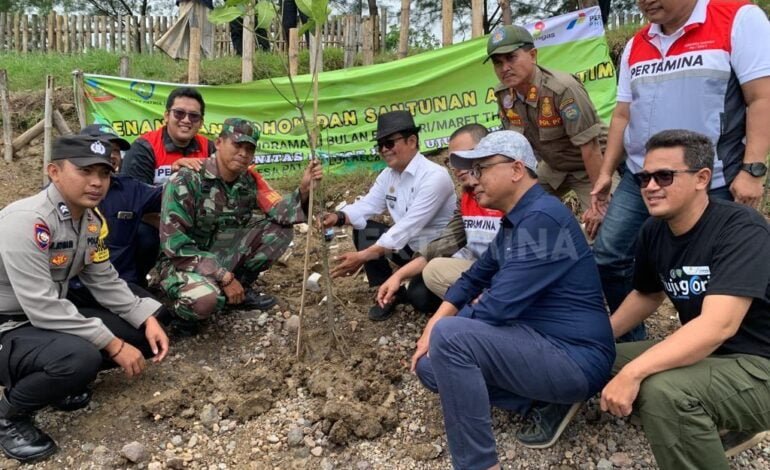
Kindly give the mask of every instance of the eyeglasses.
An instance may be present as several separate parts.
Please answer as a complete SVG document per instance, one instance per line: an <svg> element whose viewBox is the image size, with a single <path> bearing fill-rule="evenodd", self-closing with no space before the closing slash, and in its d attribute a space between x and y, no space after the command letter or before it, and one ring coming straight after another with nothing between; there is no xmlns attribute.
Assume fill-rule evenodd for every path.
<svg viewBox="0 0 770 470"><path fill-rule="evenodd" d="M406 139L406 137L402 136L390 139L378 140L375 146L375 149L379 150L384 147L388 150L392 150L394 147L396 142L403 139Z"/></svg>
<svg viewBox="0 0 770 470"><path fill-rule="evenodd" d="M514 160L508 160L504 161L501 161L483 164L477 164L473 165L469 172L470 176L476 179L480 179L483 169L500 164L508 163L512 163Z"/></svg>
<svg viewBox="0 0 770 470"><path fill-rule="evenodd" d="M176 108L170 110L173 116L177 120L182 121L187 117L190 122L194 124L200 122L202 115L196 112L188 112L184 110Z"/></svg>
<svg viewBox="0 0 770 470"><path fill-rule="evenodd" d="M634 175L641 188L646 188L652 179L654 179L657 185L661 187L665 187L669 186L673 183L675 174L682 173L696 173L701 170L688 169L684 170L673 170L666 169L653 172L650 172L643 171Z"/></svg>

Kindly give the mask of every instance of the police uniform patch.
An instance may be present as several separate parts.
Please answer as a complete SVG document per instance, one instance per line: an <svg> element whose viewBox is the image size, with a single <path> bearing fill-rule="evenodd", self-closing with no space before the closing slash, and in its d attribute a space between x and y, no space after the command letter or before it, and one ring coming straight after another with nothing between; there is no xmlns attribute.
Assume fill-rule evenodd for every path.
<svg viewBox="0 0 770 470"><path fill-rule="evenodd" d="M512 126L521 127L523 126L523 122L521 116L512 109L508 109L506 112L506 117L509 122Z"/></svg>
<svg viewBox="0 0 770 470"><path fill-rule="evenodd" d="M533 102L537 100L538 94L538 88L533 85L530 89L527 95L527 101Z"/></svg>
<svg viewBox="0 0 770 470"><path fill-rule="evenodd" d="M88 224L87 229L87 231L91 233L95 233L98 231L98 227L97 225L92 223L93 224Z"/></svg>
<svg viewBox="0 0 770 470"><path fill-rule="evenodd" d="M39 249L45 251L48 249L50 242L50 231L47 225L38 223L34 225L34 238L35 242Z"/></svg>
<svg viewBox="0 0 770 470"><path fill-rule="evenodd" d="M69 259L70 258L66 255L62 254L57 254L50 259L50 263L55 266L60 266L66 263Z"/></svg>
<svg viewBox="0 0 770 470"><path fill-rule="evenodd" d="M65 203L63 202L59 202L57 208L60 213L63 217L69 217L71 214L69 209Z"/></svg>
<svg viewBox="0 0 770 470"><path fill-rule="evenodd" d="M542 99L541 104L541 116L547 118L553 117L553 105L550 97L547 96Z"/></svg>
<svg viewBox="0 0 770 470"><path fill-rule="evenodd" d="M580 116L580 112L577 104L573 102L565 107L562 108L561 113L566 120L572 121L577 120Z"/></svg>

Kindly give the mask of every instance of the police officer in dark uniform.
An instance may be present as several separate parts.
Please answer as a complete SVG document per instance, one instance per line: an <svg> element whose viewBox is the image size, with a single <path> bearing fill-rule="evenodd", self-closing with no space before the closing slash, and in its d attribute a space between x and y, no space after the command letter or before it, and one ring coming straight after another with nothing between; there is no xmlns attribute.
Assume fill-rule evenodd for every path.
<svg viewBox="0 0 770 470"><path fill-rule="evenodd" d="M128 288L109 261L109 251L105 242L110 230L96 208L106 194L112 170L108 141L86 136L71 136L58 138L54 143L52 160L47 169L52 184L36 195L10 204L0 212L0 381L5 388L0 398L0 449L9 457L25 462L46 458L57 450L51 438L33 425L32 413L49 405L62 410L73 410L85 406L90 398L88 386L101 368L120 366L129 377L139 375L145 367L145 356L159 363L168 353L168 338L154 315L162 306L155 300L138 298ZM66 299L69 280L77 275L103 307L78 309Z"/></svg>

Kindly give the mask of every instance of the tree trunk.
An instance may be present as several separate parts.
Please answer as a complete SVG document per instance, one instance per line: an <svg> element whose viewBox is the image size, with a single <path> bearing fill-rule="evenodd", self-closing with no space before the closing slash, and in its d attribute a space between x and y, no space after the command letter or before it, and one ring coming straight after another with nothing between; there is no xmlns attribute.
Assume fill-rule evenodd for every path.
<svg viewBox="0 0 770 470"><path fill-rule="evenodd" d="M379 11L377 3L377 0L367 0L368 4L369 14L371 16L377 16Z"/></svg>

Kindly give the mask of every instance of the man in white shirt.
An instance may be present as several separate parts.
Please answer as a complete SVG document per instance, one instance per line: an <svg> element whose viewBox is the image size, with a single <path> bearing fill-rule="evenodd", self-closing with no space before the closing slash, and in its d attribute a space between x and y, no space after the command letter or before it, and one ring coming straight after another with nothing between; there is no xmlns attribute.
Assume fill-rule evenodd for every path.
<svg viewBox="0 0 770 470"><path fill-rule="evenodd" d="M406 264L415 252L424 250L428 243L437 237L450 220L456 206L456 197L453 183L447 170L443 167L426 159L419 151L419 128L408 111L393 111L379 116L376 135L377 148L388 167L379 174L373 186L362 199L338 212L324 215L323 227L340 226L350 223L354 228L354 243L357 251L342 254L337 258L338 263L332 270L332 277L350 275L363 265L370 285L374 287L386 281L393 274L387 258L400 266ZM392 315L394 306L407 297L425 295L420 292L408 292L402 289L393 301L383 307L376 304L369 309L369 319L376 321L385 320ZM390 226L369 219L382 213L386 209L395 223Z"/></svg>

